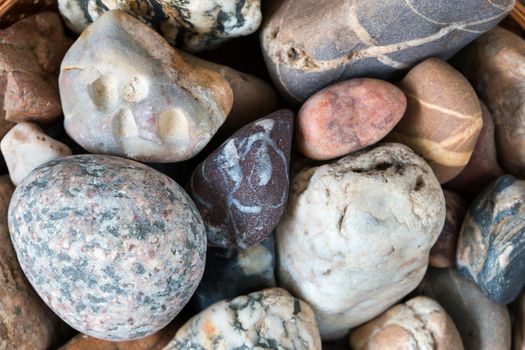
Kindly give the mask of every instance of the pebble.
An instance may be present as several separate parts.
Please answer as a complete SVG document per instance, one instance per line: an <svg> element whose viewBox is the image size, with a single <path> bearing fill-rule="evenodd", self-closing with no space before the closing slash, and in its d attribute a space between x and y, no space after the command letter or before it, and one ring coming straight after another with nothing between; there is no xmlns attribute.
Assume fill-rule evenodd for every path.
<svg viewBox="0 0 525 350"><path fill-rule="evenodd" d="M525 350L525 292L522 292L513 306L512 312L514 311L515 320L513 330L513 350Z"/></svg>
<svg viewBox="0 0 525 350"><path fill-rule="evenodd" d="M486 350L511 350L511 325L509 313L506 307L495 303L482 294L476 285L463 277L454 269L430 269L419 287L419 291L437 301L447 312L454 322L461 336L465 349Z"/></svg>
<svg viewBox="0 0 525 350"><path fill-rule="evenodd" d="M424 296L419 296L394 306L375 319L352 331L350 338L350 344L354 350L415 350L431 349L442 350L463 350L463 344L459 333L454 323L443 308L436 301Z"/></svg>
<svg viewBox="0 0 525 350"><path fill-rule="evenodd" d="M474 90L467 80L462 75L446 62L436 58L430 58L417 65L406 76L399 85L408 98L408 104L406 113L389 136L389 140L404 143L428 161L440 183L444 183L452 179L462 171L469 161L483 124L479 100Z"/></svg>
<svg viewBox="0 0 525 350"><path fill-rule="evenodd" d="M51 160L66 156L72 153L68 146L46 135L38 125L28 122L22 122L14 126L2 139L0 143L0 149L5 160L9 171L9 175L13 184L17 185L35 168Z"/></svg>
<svg viewBox="0 0 525 350"><path fill-rule="evenodd" d="M125 0L121 1L107 0L58 0L58 7L68 26L76 33L80 33L107 11L116 9L124 11L138 18L159 32L172 44L182 45L188 51L200 51L206 49L212 49L228 39L251 34L257 30L261 21L260 0L210 0L206 1L196 0L174 1L169 0L141 1Z"/></svg>
<svg viewBox="0 0 525 350"><path fill-rule="evenodd" d="M455 265L457 242L462 223L468 209L468 203L458 194L449 190L445 189L443 191L446 204L446 218L444 227L438 239L430 251L429 265L434 267L443 268L450 267Z"/></svg>
<svg viewBox="0 0 525 350"><path fill-rule="evenodd" d="M123 156L145 162L176 162L191 158L202 150L225 120L232 106L232 92L227 81L215 72L188 64L162 37L138 20L121 11L114 10L104 14L80 36L67 53L62 63L59 83L65 119L64 125L68 135L89 152Z"/></svg>
<svg viewBox="0 0 525 350"><path fill-rule="evenodd" d="M275 112L244 127L235 133L210 155L194 170L189 187L189 193L196 205L204 221L209 245L226 248L230 247L247 248L258 243L269 235L278 223L287 201L289 188L289 165L293 132L293 112L284 109Z"/></svg>
<svg viewBox="0 0 525 350"><path fill-rule="evenodd" d="M496 27L479 38L458 54L454 59L453 63L469 80L494 117L496 142L500 164L506 172L521 178L525 178L525 139L523 135L525 131L525 111L522 107L525 103L525 40L513 33L500 27Z"/></svg>
<svg viewBox="0 0 525 350"><path fill-rule="evenodd" d="M315 167L306 167L299 171L292 181L290 197L284 214L276 230L278 278L280 285L310 304L315 311L323 339L332 340L344 336L349 329L368 321L380 314L417 287L427 268L430 249L437 239L445 221L445 202L441 188L427 163L404 145L389 143L355 153L336 162Z"/></svg>
<svg viewBox="0 0 525 350"><path fill-rule="evenodd" d="M194 294L190 303L196 310L201 311L219 301L227 299L232 299L236 297L267 288L276 287L275 272L275 244L274 235L272 234L258 244L243 250L232 248L227 249L215 247L208 247L206 258L206 268L202 280Z"/></svg>
<svg viewBox="0 0 525 350"><path fill-rule="evenodd" d="M363 78L345 81L325 88L308 99L301 108L297 116L296 139L299 150L307 157L317 160L326 160L340 157L374 144L388 134L399 121L405 112L407 101L403 92L390 83L375 79Z"/></svg>
<svg viewBox="0 0 525 350"><path fill-rule="evenodd" d="M466 216L458 239L457 262L459 272L471 279L479 286L482 292L497 303L506 304L510 303L517 298L525 284L525 181L521 181L510 175L504 175L478 195L471 205Z"/></svg>
<svg viewBox="0 0 525 350"><path fill-rule="evenodd" d="M174 318L191 297L203 275L206 247L205 230L197 210L184 190L168 177L142 164L118 157L98 155L77 155L50 161L29 174L16 189L9 208L9 226L12 241L22 268L32 285L54 312L75 329L90 336L108 340L130 340L147 336L161 329Z"/></svg>
<svg viewBox="0 0 525 350"><path fill-rule="evenodd" d="M21 20L6 29L0 30L0 102L2 106L0 113L1 124L0 129L0 138L14 125L5 121L16 123L26 121L37 122L43 124L50 124L58 121L62 113L59 94L57 86L58 73L61 60L73 41L64 35L63 27L58 15L51 12L44 12Z"/></svg>
<svg viewBox="0 0 525 350"><path fill-rule="evenodd" d="M285 0L271 2L265 11L261 34L261 44L269 72L275 85L283 96L296 103L302 102L321 89L336 82L357 77L366 77L389 79L428 57L439 57L446 60L474 39L497 24L514 6L514 0L489 1L485 0L468 0L452 2L448 0L423 0L419 1L395 0L380 0L358 1L336 0L321 5L318 0Z"/></svg>
<svg viewBox="0 0 525 350"><path fill-rule="evenodd" d="M286 290L279 288L271 288L238 297L230 301L222 301L215 304L190 319L177 333L174 339L166 346L165 350L197 350L202 349L211 350L234 349L283 349L306 350L321 350L321 341L312 308L305 302L290 295Z"/></svg>
<svg viewBox="0 0 525 350"><path fill-rule="evenodd" d="M0 287L0 350L17 350L21 349L42 350L50 349L55 344L57 336L57 319L36 294L27 280L19 264L11 242L7 221L8 207L14 188L7 176L0 176L0 276L2 276Z"/></svg>

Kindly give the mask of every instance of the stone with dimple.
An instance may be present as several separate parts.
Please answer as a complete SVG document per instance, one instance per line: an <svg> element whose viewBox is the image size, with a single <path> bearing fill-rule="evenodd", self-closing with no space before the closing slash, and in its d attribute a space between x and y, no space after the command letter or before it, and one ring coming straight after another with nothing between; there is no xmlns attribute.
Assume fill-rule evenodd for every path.
<svg viewBox="0 0 525 350"><path fill-rule="evenodd" d="M388 137L392 141L404 143L428 161L440 183L445 183L459 174L469 161L483 124L479 100L474 90L467 80L462 75L446 62L436 58L430 58L419 64L409 72L399 85L408 98L407 112Z"/></svg>
<svg viewBox="0 0 525 350"><path fill-rule="evenodd" d="M201 163L194 171L189 184L189 192L201 214L206 227L208 244L213 246L246 248L256 244L268 236L278 223L287 201L289 185L289 164L293 132L293 113L289 110L279 110L244 127L235 133Z"/></svg>
<svg viewBox="0 0 525 350"><path fill-rule="evenodd" d="M98 155L77 155L51 161L32 171L16 189L9 207L9 227L13 244L23 271L40 296L54 312L75 329L95 337L110 340L130 340L150 335L167 325L178 313L187 302L197 287L204 269L206 242L204 227L196 208L187 194L170 178L142 164L118 157Z"/></svg>
<svg viewBox="0 0 525 350"><path fill-rule="evenodd" d="M81 35L66 54L62 63L59 84L65 120L64 126L69 136L89 152L122 156L146 162L176 162L191 158L203 149L223 123L232 106L232 91L227 81L217 72L189 63L157 33L140 21L121 11L114 10L104 14Z"/></svg>
<svg viewBox="0 0 525 350"><path fill-rule="evenodd" d="M445 220L445 203L441 188L430 167L405 145L390 143L359 151L336 162L316 167L307 167L299 171L293 180L286 210L276 230L278 280L280 285L310 304L315 311L323 339L329 340L341 337L351 328L368 321L383 312L415 288L423 277L427 267L430 249L439 236Z"/></svg>
<svg viewBox="0 0 525 350"><path fill-rule="evenodd" d="M303 105L298 113L296 131L298 147L305 156L317 160L325 160L343 156L366 147L377 142L389 133L402 117L406 108L406 97L399 89L390 83L374 79L364 78L350 80L336 84L324 89L308 99Z"/></svg>
<svg viewBox="0 0 525 350"><path fill-rule="evenodd" d="M338 81L359 77L369 77L387 79L395 77L401 71L407 69L428 57L450 58L459 50L484 32L495 26L513 7L515 0L465 0L461 1L439 0L369 0L365 1L357 0L282 0L270 2L262 24L261 43L267 66L275 85L285 97L296 103L302 102L321 89Z"/></svg>
<svg viewBox="0 0 525 350"><path fill-rule="evenodd" d="M503 175L478 195L471 205L463 223L458 242L457 253L457 261L458 271L475 282L480 288L482 292L497 303L507 304L516 299L525 285L525 182L517 179L510 175Z"/></svg>
<svg viewBox="0 0 525 350"><path fill-rule="evenodd" d="M174 339L166 346L165 350L204 350L247 349L283 349L306 350L321 350L321 341L313 310L307 303L290 295L286 290L279 288L271 288L238 297L230 301L222 301L215 304L190 319L177 333Z"/></svg>
<svg viewBox="0 0 525 350"><path fill-rule="evenodd" d="M350 343L353 350L425 350L429 349L442 350L464 350L459 332L447 313L436 301L424 296L419 296L394 306L374 320L367 323L352 331L350 337Z"/></svg>

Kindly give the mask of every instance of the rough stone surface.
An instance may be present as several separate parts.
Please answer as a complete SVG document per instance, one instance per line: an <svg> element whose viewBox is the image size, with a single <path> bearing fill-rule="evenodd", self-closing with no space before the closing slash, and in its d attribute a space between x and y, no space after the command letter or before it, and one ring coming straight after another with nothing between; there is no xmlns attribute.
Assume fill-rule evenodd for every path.
<svg viewBox="0 0 525 350"><path fill-rule="evenodd" d="M515 321L513 329L513 350L525 350L525 292L522 292L516 302L513 306L514 315L515 317Z"/></svg>
<svg viewBox="0 0 525 350"><path fill-rule="evenodd" d="M289 186L289 164L293 132L293 113L288 110L279 110L244 127L234 134L200 164L195 170L190 181L189 192L201 214L205 224L209 245L224 247L238 247L243 249L258 243L270 234L279 221L287 201Z"/></svg>
<svg viewBox="0 0 525 350"><path fill-rule="evenodd" d="M423 1L401 0L371 0L367 1L349 0L284 0L271 2L262 27L261 38L263 51L269 71L277 88L291 101L302 102L321 89L338 81L365 76L385 79L393 76L397 71L406 69L428 57L439 57L447 60L460 49L484 32L495 26L513 7L515 0L469 0L458 2L446 0Z"/></svg>
<svg viewBox="0 0 525 350"><path fill-rule="evenodd" d="M443 189L446 205L446 218L444 227L438 239L430 251L429 264L434 267L443 268L455 266L457 242L462 223L468 209L468 203L459 195L449 190Z"/></svg>
<svg viewBox="0 0 525 350"><path fill-rule="evenodd" d="M525 181L518 180L510 175L504 175L478 195L471 205L465 218L458 241L457 254L457 263L459 272L475 281L485 295L498 303L507 304L515 300L525 285Z"/></svg>
<svg viewBox="0 0 525 350"><path fill-rule="evenodd" d="M476 195L491 182L495 180L504 173L498 163L495 139L495 128L493 118L486 105L482 102L481 104L482 112L483 125L469 162L460 174L446 184L447 187L459 192L472 196Z"/></svg>
<svg viewBox="0 0 525 350"><path fill-rule="evenodd" d="M0 149L5 160L9 171L9 175L13 184L17 185L35 168L51 160L66 156L72 153L68 146L46 135L35 123L23 122L14 126L2 139L0 143Z"/></svg>
<svg viewBox="0 0 525 350"><path fill-rule="evenodd" d="M421 350L425 349L448 350L463 350L462 340L456 327L446 312L436 301L424 296L418 296L401 304L395 305L377 318L352 331L349 339L353 350L386 350L390 349L401 350Z"/></svg>
<svg viewBox="0 0 525 350"><path fill-rule="evenodd" d="M149 162L175 162L193 157L206 145L224 121L232 106L232 92L227 81L216 72L190 65L158 34L138 20L123 12L114 10L106 13L82 34L67 53L62 63L59 83L65 119L64 125L67 132L74 140L91 153L100 153L118 155Z"/></svg>
<svg viewBox="0 0 525 350"><path fill-rule="evenodd" d="M204 267L206 244L204 227L197 211L187 194L170 178L142 164L117 157L96 155L80 155L67 157L49 162L29 174L15 191L9 209L9 229L18 258L26 276L44 301L63 319L74 328L88 335L107 340L129 340L150 335L167 325L188 301L201 279Z"/></svg>
<svg viewBox="0 0 525 350"><path fill-rule="evenodd" d="M495 303L483 295L474 283L464 278L454 269L431 269L427 273L419 288L421 292L437 301L447 312L454 322L461 335L465 349L488 350L511 350L511 325L509 313L506 307Z"/></svg>
<svg viewBox="0 0 525 350"><path fill-rule="evenodd" d="M1 278L0 289L0 350L45 350L51 348L56 340L57 332L57 319L43 303L28 282L19 264L9 236L7 217L9 203L14 188L7 176L0 176L0 274Z"/></svg>
<svg viewBox="0 0 525 350"><path fill-rule="evenodd" d="M404 145L390 143L357 152L334 163L301 170L293 179L290 196L286 210L276 230L279 284L309 303L315 311L323 339L335 339L344 335L352 327L362 324L383 312L416 287L426 272L429 250L437 239L445 221L445 202L441 188L428 164Z"/></svg>
<svg viewBox="0 0 525 350"><path fill-rule="evenodd" d="M445 183L459 174L468 163L482 127L482 113L478 97L469 82L457 71L444 61L436 58L430 58L419 64L409 72L399 85L408 98L408 104L406 113L389 136L389 140L406 144L428 161L440 183Z"/></svg>
<svg viewBox="0 0 525 350"><path fill-rule="evenodd" d="M487 105L494 118L496 142L500 163L507 172L518 177L525 178L525 124L525 63L525 41L513 33L503 28L497 27L485 34L462 51L455 57L453 63L471 82L480 97Z"/></svg>
<svg viewBox="0 0 525 350"><path fill-rule="evenodd" d="M60 98L57 83L59 69L61 60L73 41L64 35L62 24L58 15L50 12L44 12L19 21L8 28L0 31L0 124L5 124L0 127L0 137L2 137L8 129L8 125L13 125L5 121L15 122L30 121L48 124L57 121L61 114Z"/></svg>
<svg viewBox="0 0 525 350"><path fill-rule="evenodd" d="M233 248L227 249L215 247L209 247L207 251L206 262L206 268L202 280L194 294L190 303L195 308L200 311L221 300L230 299L267 288L276 287L275 275L274 271L275 267L275 242L273 234L260 243L249 248L241 250Z"/></svg>
<svg viewBox="0 0 525 350"><path fill-rule="evenodd" d="M286 290L279 288L272 288L238 297L230 301L224 301L218 302L189 320L177 333L175 337L164 350L190 350L255 349L283 349L306 350L321 350L321 341L315 319L314 313L308 304L290 295Z"/></svg>
<svg viewBox="0 0 525 350"><path fill-rule="evenodd" d="M122 10L133 15L159 32L172 44L181 44L186 50L195 51L213 48L230 38L251 34L257 30L261 21L260 0L187 0L183 1L161 0L142 1L136 0L58 0L59 9L69 27L75 32L80 33L91 23L95 21L104 13L109 10Z"/></svg>
<svg viewBox="0 0 525 350"><path fill-rule="evenodd" d="M308 99L303 105L298 114L296 130L297 142L299 149L305 156L317 160L325 160L340 157L374 144L388 134L399 121L405 112L407 102L404 93L390 83L374 79L362 78L342 82L324 89Z"/></svg>

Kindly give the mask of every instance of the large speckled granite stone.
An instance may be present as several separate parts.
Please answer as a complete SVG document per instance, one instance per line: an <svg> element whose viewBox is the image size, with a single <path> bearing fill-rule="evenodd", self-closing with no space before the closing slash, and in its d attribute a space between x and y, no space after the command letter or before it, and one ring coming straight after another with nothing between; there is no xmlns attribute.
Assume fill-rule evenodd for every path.
<svg viewBox="0 0 525 350"><path fill-rule="evenodd" d="M428 57L439 57L447 60L460 49L480 35L495 26L513 7L515 0L465 0L461 1L439 0L416 1L412 0L300 0L271 1L262 26L261 39L264 56L273 81L282 94L294 102L301 102L319 90L338 81L359 77L391 78L397 71L406 69Z"/></svg>
<svg viewBox="0 0 525 350"><path fill-rule="evenodd" d="M309 305L303 301L292 296L286 290L279 288L272 288L238 297L230 301L222 301L217 303L190 319L177 333L174 339L166 346L165 350L223 350L246 349L283 349L306 350L321 350L321 341L315 319L314 313Z"/></svg>
<svg viewBox="0 0 525 350"><path fill-rule="evenodd" d="M482 292L497 303L508 304L518 297L525 284L525 181L521 181L510 175L503 175L478 195L471 205L464 220L460 234L457 249L457 261L458 271L474 281L480 288Z"/></svg>
<svg viewBox="0 0 525 350"><path fill-rule="evenodd" d="M192 175L189 192L201 214L206 227L208 244L221 247L233 247L246 248L258 243L270 234L279 221L287 201L289 186L289 163L293 133L293 113L288 110L279 110L244 127L235 133L197 167Z"/></svg>
<svg viewBox="0 0 525 350"><path fill-rule="evenodd" d="M170 322L188 301L196 288L203 274L206 246L205 233L201 218L190 198L173 180L142 164L116 157L96 155L81 155L67 157L49 162L33 171L16 189L9 208L9 228L18 259L28 279L45 302L66 322L83 333L106 340L128 340L152 334Z"/></svg>
<svg viewBox="0 0 525 350"><path fill-rule="evenodd" d="M315 311L323 339L336 339L344 335L351 328L370 320L387 309L415 288L423 277L427 267L430 249L439 236L445 220L445 202L441 187L428 164L404 145L391 143L359 151L336 162L320 166L303 168L293 179L287 208L276 230L278 278L281 286L309 303Z"/></svg>

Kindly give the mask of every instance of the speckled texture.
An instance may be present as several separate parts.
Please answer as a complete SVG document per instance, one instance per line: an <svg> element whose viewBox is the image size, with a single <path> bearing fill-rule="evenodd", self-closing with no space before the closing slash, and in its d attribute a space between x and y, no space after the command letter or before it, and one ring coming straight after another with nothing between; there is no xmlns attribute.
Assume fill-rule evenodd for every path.
<svg viewBox="0 0 525 350"><path fill-rule="evenodd" d="M83 333L108 340L127 340L146 336L162 328L173 319L190 298L203 274L206 246L204 226L198 212L188 196L173 180L142 164L116 157L96 155L81 155L67 157L49 162L33 171L16 189L9 208L9 228L18 259L28 279L45 302L66 322Z"/></svg>
<svg viewBox="0 0 525 350"><path fill-rule="evenodd" d="M507 304L515 300L525 285L525 181L521 181L510 175L504 175L478 195L471 205L463 223L458 242L457 255L458 271L469 278L473 279L485 295L498 303Z"/></svg>
<svg viewBox="0 0 525 350"><path fill-rule="evenodd" d="M232 91L227 81L216 72L189 64L158 34L137 19L121 11L114 10L106 13L84 31L64 57L59 78L60 91L65 120L63 125L70 137L91 153L100 153L122 156L146 162L176 162L191 158L202 150L225 120L232 106Z"/></svg>
<svg viewBox="0 0 525 350"><path fill-rule="evenodd" d="M280 285L310 304L315 311L323 339L336 339L346 334L350 329L379 315L415 288L423 277L428 264L429 250L437 239L445 221L445 202L441 188L427 163L404 145L390 143L359 151L336 162L316 167L306 167L294 177L286 210L276 230L278 278Z"/></svg>
<svg viewBox="0 0 525 350"><path fill-rule="evenodd" d="M287 201L289 185L289 163L293 133L293 113L288 110L279 110L244 127L235 133L195 169L191 179L189 192L201 214L206 227L208 244L223 247L235 247L246 248L256 244L268 236L278 223Z"/></svg>
<svg viewBox="0 0 525 350"><path fill-rule="evenodd" d="M122 10L133 15L151 26L158 31L172 44L179 44L189 51L197 51L213 48L230 38L251 34L257 30L261 21L260 0L120 0L58 0L59 9L69 27L75 32L80 33L106 11L116 9Z"/></svg>
<svg viewBox="0 0 525 350"><path fill-rule="evenodd" d="M313 311L307 303L292 296L286 290L279 288L267 289L244 296L240 296L230 301L222 301L217 303L190 319L177 333L174 339L164 350L199 350L270 349L321 350L321 342Z"/></svg>

